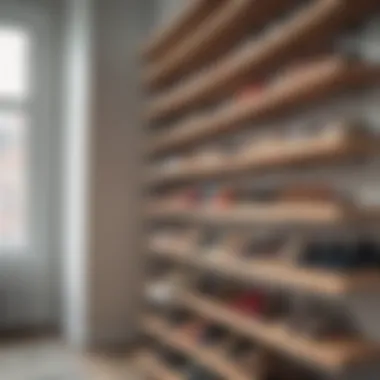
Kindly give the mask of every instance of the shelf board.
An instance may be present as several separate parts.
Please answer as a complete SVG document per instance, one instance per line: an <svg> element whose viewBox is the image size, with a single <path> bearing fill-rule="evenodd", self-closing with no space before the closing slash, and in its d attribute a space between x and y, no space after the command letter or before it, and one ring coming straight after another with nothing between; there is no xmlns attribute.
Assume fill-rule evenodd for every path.
<svg viewBox="0 0 380 380"><path fill-rule="evenodd" d="M261 260L257 259L247 260L236 259L234 254L222 251L215 257L209 257L205 254L193 254L200 248L193 246L184 250L184 246L175 241L164 244L150 244L149 250L155 255L192 266L202 270L215 272L242 282L266 284L275 287L286 288L299 291L336 297L356 293L376 290L380 290L380 270L361 270L345 273L297 266L280 260Z"/></svg>
<svg viewBox="0 0 380 380"><path fill-rule="evenodd" d="M206 115L187 120L174 127L169 131L158 134L149 146L148 153L154 154L177 150L223 134L235 132L245 126L248 121L254 122L276 117L297 107L303 106L332 95L340 91L347 90L362 85L372 85L380 81L380 65L372 66L356 63L351 63L339 57L331 57L308 65L297 73L278 80L264 90L260 95L230 103L222 108Z"/></svg>
<svg viewBox="0 0 380 380"><path fill-rule="evenodd" d="M223 4L223 2L219 0L192 0L187 2L185 9L170 23L164 27L154 32L153 36L149 40L142 49L142 57L148 60L157 60L165 55L185 38L191 34L199 25L206 18L219 6Z"/></svg>
<svg viewBox="0 0 380 380"><path fill-rule="evenodd" d="M222 304L207 298L198 296L191 293L183 293L180 300L178 302L185 307L203 317L223 325L244 336L260 342L278 351L298 359L329 372L338 372L352 365L368 362L379 358L380 348L378 344L346 340L344 341L317 341L301 336L297 336L295 331L291 330L283 324L277 324L265 322L239 313Z"/></svg>
<svg viewBox="0 0 380 380"><path fill-rule="evenodd" d="M169 368L153 354L149 352L142 352L135 358L134 362L140 371L148 376L157 380L185 380L185 376Z"/></svg>
<svg viewBox="0 0 380 380"><path fill-rule="evenodd" d="M270 204L263 202L250 203L245 205L241 204L224 208L215 206L192 206L184 208L174 207L170 207L162 203L151 204L148 215L153 220L169 219L182 220L188 222L199 222L217 224L263 224L279 226L283 225L317 227L331 227L345 225L365 224L378 221L380 216L380 211L377 207L372 209L350 207L331 202L292 202L284 201Z"/></svg>
<svg viewBox="0 0 380 380"><path fill-rule="evenodd" d="M255 27L257 28L262 27L271 19L275 17L287 8L295 3L295 0L268 0L264 1L240 0L228 0L223 3L198 26L192 34L187 36L178 44L165 56L160 60L151 64L147 69L142 82L149 87L157 87L169 84L176 80L184 74L188 75L190 72L200 68L211 60L215 60L227 51L246 34Z"/></svg>
<svg viewBox="0 0 380 380"><path fill-rule="evenodd" d="M197 362L223 378L233 380L247 380L252 379L252 377L244 374L231 362L229 361L227 357L223 357L219 351L199 344L186 334L167 326L165 322L158 318L152 317L144 318L143 325L144 331L151 336L174 349L180 351L193 359Z"/></svg>
<svg viewBox="0 0 380 380"><path fill-rule="evenodd" d="M264 152L257 149L255 150L253 146L250 152L243 154L238 154L234 157L227 156L224 160L221 158L219 162L213 162L208 164L204 162L197 162L192 165L180 165L175 169L160 169L153 171L148 178L147 183L151 185L163 185L174 182L190 181L220 177L224 177L247 172L258 172L271 169L276 169L285 167L321 164L328 162L350 159L359 155L369 155L380 151L380 145L379 141L368 136L363 138L348 134L339 136L329 137L324 136L292 141L285 141L266 148Z"/></svg>

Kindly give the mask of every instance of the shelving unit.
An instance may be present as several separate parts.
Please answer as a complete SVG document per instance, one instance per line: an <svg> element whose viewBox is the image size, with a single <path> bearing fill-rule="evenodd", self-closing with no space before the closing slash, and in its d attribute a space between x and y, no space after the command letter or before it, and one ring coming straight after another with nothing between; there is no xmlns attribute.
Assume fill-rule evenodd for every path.
<svg viewBox="0 0 380 380"><path fill-rule="evenodd" d="M245 196L236 191L231 199L226 195L217 201L212 196L215 187L230 190L232 180L239 176L239 183L260 183L261 175L285 169L296 175L299 168L312 173L315 167L336 167L353 161L365 164L380 153L380 141L378 135L349 128L354 125L362 128L361 122L342 114L339 119L326 122L300 138L277 133L259 139L263 129L282 128L284 120L315 106L321 107L336 100L336 96L366 89L380 83L380 64L344 54L337 47L336 38L367 19L380 8L379 1L321 0L300 1L292 0L226 0L214 1L196 0L170 25L153 36L142 52L146 65L141 79L150 96L144 116L149 125L145 151L149 164L143 176L148 195L145 212L149 232L146 237L149 269L154 268L155 280L171 282L165 271L186 277L186 281L175 283L175 292L161 291L168 298L157 307L147 295L148 310L141 323L144 336L186 357L189 362L212 373L220 380L267 380L260 370L248 372L224 348L203 342L200 336L174 323L168 316L173 310L182 312L207 326L219 326L237 339L242 339L289 364L327 375L329 379L338 379L353 368L364 368L380 359L380 344L358 335L343 338L309 335L295 330L284 315L276 320L243 312L225 298L204 293L197 287L199 278L217 278L219 282L247 289L253 288L340 305L352 296L380 293L380 268L364 266L345 270L321 265L313 266L297 260L299 252L267 257L257 252L258 258L244 256L227 245L224 240L208 255L200 237L185 239L177 230L196 230L201 234L216 230L223 235L241 228L311 238L325 231L352 235L370 226L371 232L380 225L380 208L352 200L329 198L321 189L321 198L302 196L291 186L270 199ZM187 373L179 371L161 356L145 348L135 362L150 379L188 380ZM232 141L233 149L212 149L234 136L243 137ZM184 188L193 195L180 197ZM148 277L149 289L156 283ZM172 228L169 239L164 231ZM205 196L192 193L194 188ZM212 157L203 154L209 149Z"/></svg>

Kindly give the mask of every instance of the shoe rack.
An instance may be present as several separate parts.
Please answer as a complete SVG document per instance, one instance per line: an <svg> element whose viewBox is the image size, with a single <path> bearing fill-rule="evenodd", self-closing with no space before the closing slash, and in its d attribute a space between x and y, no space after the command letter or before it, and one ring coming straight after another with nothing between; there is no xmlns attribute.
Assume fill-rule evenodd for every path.
<svg viewBox="0 0 380 380"><path fill-rule="evenodd" d="M135 362L149 379L194 379L237 380L342 379L369 368L380 361L380 341L365 334L345 302L349 297L380 293L380 241L378 237L380 206L360 201L356 186L343 189L334 183L348 173L342 169L354 165L350 176L375 162L380 152L380 139L364 112L337 111L330 120L326 109L348 95L353 98L380 85L380 61L369 57L352 42L361 38L380 10L380 3L375 0L192 0L180 15L163 29L155 31L141 51L143 66L142 82L148 99L144 115L148 132L146 148L147 166L144 176L147 197L145 210L147 253L146 307L141 319L142 343ZM315 108L324 117L317 121L288 122ZM273 185L264 185L266 176L280 177Z"/></svg>

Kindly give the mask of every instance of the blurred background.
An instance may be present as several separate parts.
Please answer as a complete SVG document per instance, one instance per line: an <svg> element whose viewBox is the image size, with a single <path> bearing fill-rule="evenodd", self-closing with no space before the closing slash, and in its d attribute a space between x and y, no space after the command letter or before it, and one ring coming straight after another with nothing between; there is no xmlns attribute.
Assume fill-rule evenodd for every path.
<svg viewBox="0 0 380 380"><path fill-rule="evenodd" d="M378 379L380 374L380 285L379 198L380 4L378 0L16 0L0 0L0 379L14 380L119 379L137 378L213 380L276 379Z"/></svg>

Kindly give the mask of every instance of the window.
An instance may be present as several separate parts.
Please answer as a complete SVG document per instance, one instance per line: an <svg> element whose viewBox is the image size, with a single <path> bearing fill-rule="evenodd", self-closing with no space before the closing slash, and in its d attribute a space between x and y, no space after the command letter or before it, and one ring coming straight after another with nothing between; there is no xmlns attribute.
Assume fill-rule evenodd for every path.
<svg viewBox="0 0 380 380"><path fill-rule="evenodd" d="M28 147L27 140L28 124L27 105L29 94L29 42L27 34L18 29L0 28L0 249L23 248L27 243L28 186L27 175L27 159Z"/></svg>
<svg viewBox="0 0 380 380"><path fill-rule="evenodd" d="M0 98L9 98L19 100L24 99L27 95L29 82L28 67L28 39L26 34L22 30L0 29Z"/></svg>

